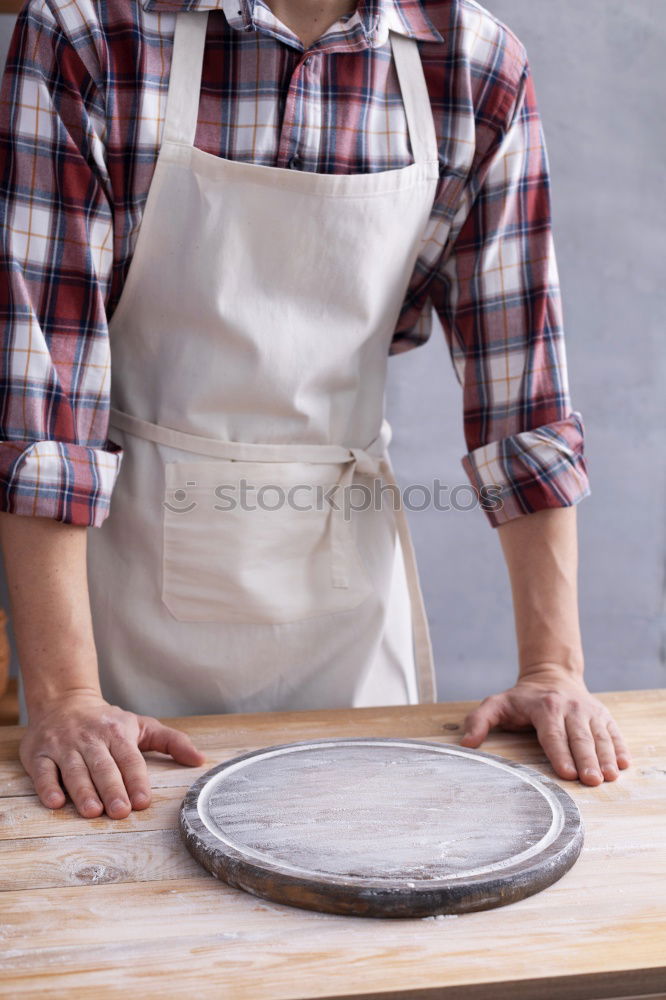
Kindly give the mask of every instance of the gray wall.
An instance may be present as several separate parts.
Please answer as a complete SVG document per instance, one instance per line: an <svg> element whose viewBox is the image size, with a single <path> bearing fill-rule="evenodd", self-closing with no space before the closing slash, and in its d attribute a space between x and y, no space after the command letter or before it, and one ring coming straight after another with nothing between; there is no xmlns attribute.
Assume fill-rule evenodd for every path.
<svg viewBox="0 0 666 1000"><path fill-rule="evenodd" d="M580 602L589 687L596 691L666 686L664 480L666 371L664 266L666 262L665 90L666 4L661 0L490 0L484 5L511 28L526 46L535 82L551 166L554 231L562 289L572 397L585 422L592 494L578 505L580 532ZM498 539L479 511L443 513L427 512L411 514L437 656L441 699L479 697L511 682L515 669L515 645L509 587ZM429 344L391 362L390 409L395 435L394 460L403 481L426 482L436 473L446 482L461 482L459 459L464 450L460 412L460 394L440 332Z"/></svg>
<svg viewBox="0 0 666 1000"><path fill-rule="evenodd" d="M554 230L563 295L572 398L585 421L592 495L579 505L580 545L580 598L588 683L595 691L666 686L665 523L666 486L664 472L666 358L664 348L666 305L663 276L666 253L664 54L666 47L666 4L661 0L517 0L489 0L485 5L513 30L527 47L544 125L551 167ZM515 644L509 586L498 538L479 511L410 513L432 630L442 699L478 698L511 683L515 673ZM402 483L427 483L436 477L449 484L466 483L459 461L463 451L460 389L454 377L440 328L426 346L390 361L389 416L394 429L393 462ZM0 16L0 56L3 61L14 18Z"/></svg>

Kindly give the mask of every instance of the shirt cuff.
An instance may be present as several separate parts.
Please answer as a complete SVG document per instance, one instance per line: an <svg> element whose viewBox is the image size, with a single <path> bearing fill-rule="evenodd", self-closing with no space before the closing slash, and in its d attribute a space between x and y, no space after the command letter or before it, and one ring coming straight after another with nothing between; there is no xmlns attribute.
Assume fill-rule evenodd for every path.
<svg viewBox="0 0 666 1000"><path fill-rule="evenodd" d="M580 412L572 411L567 418L507 437L480 447L465 455L461 461L470 482L479 493L481 507L493 528L528 513L547 508L573 506L591 493L584 454L584 426Z"/></svg>
<svg viewBox="0 0 666 1000"><path fill-rule="evenodd" d="M95 448L49 440L41 440L36 442L6 441L0 443L0 510L21 515L48 517L55 520L83 526L100 526L108 515L111 496L122 458L122 449L109 441L105 448Z"/></svg>

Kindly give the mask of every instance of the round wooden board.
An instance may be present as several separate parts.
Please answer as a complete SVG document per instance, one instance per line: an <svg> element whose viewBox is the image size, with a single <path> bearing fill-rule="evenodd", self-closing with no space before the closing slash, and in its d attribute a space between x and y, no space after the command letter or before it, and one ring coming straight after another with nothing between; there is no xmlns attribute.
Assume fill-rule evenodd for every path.
<svg viewBox="0 0 666 1000"><path fill-rule="evenodd" d="M276 902L334 913L382 917L419 917L491 908L521 899L554 883L573 865L583 845L583 827L577 805L558 784L533 769L498 756L453 745L409 739L359 738L304 741L261 749L229 760L203 774L189 790L180 809L180 829L189 851L211 873L231 885Z"/></svg>

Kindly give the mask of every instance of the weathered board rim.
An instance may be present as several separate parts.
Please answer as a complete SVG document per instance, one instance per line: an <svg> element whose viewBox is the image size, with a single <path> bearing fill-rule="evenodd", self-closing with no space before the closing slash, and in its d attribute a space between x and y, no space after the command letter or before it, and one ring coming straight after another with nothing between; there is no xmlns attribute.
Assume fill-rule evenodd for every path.
<svg viewBox="0 0 666 1000"><path fill-rule="evenodd" d="M394 737L336 737L295 741L256 749L222 762L198 777L188 790L179 809L179 831L185 845L197 862L216 878L258 897L292 906L324 912L359 916L407 918L469 912L506 905L541 891L560 879L575 863L583 847L584 827L577 804L560 785L534 768L499 755L432 740ZM408 891L388 885L386 880L349 878L330 875L326 879L295 874L268 860L257 863L227 844L223 851L199 816L198 801L201 791L217 774L254 757L264 756L270 751L330 744L384 744L388 742L447 749L496 762L508 769L528 774L531 780L551 792L564 812L562 829L544 851L529 861L505 867L500 875L483 874L454 880L429 880L414 884Z"/></svg>

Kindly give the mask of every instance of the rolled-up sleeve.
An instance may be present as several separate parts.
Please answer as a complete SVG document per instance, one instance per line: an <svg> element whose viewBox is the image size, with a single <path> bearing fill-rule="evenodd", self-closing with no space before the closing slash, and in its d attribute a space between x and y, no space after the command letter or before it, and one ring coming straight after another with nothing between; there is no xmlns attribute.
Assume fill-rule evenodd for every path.
<svg viewBox="0 0 666 1000"><path fill-rule="evenodd" d="M581 413L572 410L569 393L560 288L551 223L549 163L529 63L526 56L506 122L478 163L468 199L454 225L451 243L445 248L429 293L445 332L456 375L463 389L464 428L467 451L461 463L472 486L495 499L481 506L493 528L519 516L545 508L574 505L590 493L584 450L584 430Z"/></svg>
<svg viewBox="0 0 666 1000"><path fill-rule="evenodd" d="M0 357L2 385L0 417L0 510L30 516L42 516L79 525L99 525L106 517L122 454L121 449L107 439L110 365L106 305L113 264L113 226L104 156L105 107L94 69L83 60L58 19L62 12L42 0L27 0L17 17L0 90Z"/></svg>

